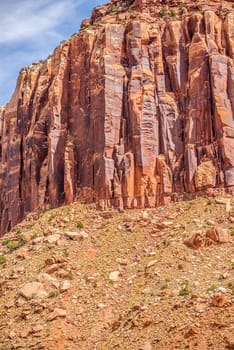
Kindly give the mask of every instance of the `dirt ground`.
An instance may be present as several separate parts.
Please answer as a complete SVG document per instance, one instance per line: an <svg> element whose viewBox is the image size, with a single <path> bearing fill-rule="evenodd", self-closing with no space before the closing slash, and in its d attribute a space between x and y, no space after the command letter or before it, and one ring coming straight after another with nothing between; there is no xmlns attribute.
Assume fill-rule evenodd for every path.
<svg viewBox="0 0 234 350"><path fill-rule="evenodd" d="M33 213L0 241L0 350L18 349L79 350L134 350L211 349L215 350L234 349L234 224L230 220L226 202L227 197L208 199L197 199L192 201L173 203L166 207L143 210L127 210L122 213L112 210L101 212L96 210L94 206L87 206L76 203L42 213ZM188 248L184 242L195 233L205 234L207 230L215 227L228 228L230 235L230 243L215 243L199 249ZM32 282L42 282L43 291L48 294L42 297L36 294L26 297L21 289L27 284L27 292L31 294Z"/></svg>

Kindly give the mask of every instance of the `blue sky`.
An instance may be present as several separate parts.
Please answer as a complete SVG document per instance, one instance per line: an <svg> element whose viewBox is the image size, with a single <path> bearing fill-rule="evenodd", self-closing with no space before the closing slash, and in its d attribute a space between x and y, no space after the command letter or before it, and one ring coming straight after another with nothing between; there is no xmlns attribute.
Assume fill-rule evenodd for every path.
<svg viewBox="0 0 234 350"><path fill-rule="evenodd" d="M0 0L0 106L8 102L14 90L19 70L35 61L46 58L60 42L79 30L81 20L90 16L92 9L96 6L107 2L107 0L11 0Z"/></svg>

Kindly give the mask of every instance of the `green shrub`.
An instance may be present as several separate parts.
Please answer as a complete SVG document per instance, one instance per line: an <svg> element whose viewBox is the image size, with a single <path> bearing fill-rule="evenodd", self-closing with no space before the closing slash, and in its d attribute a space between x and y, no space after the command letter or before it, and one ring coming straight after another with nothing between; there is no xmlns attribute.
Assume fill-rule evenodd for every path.
<svg viewBox="0 0 234 350"><path fill-rule="evenodd" d="M182 296L188 296L191 292L189 287L189 283L188 281L184 281L182 284L181 291L180 289L179 295Z"/></svg>
<svg viewBox="0 0 234 350"><path fill-rule="evenodd" d="M76 223L77 228L84 228L84 226L83 222L79 220L78 222L77 220L77 225Z"/></svg>
<svg viewBox="0 0 234 350"><path fill-rule="evenodd" d="M232 237L233 236L234 238L234 227L230 227L230 232Z"/></svg>
<svg viewBox="0 0 234 350"><path fill-rule="evenodd" d="M159 13L161 17L163 17L167 15L168 13L168 11L166 7L163 7L160 11Z"/></svg>
<svg viewBox="0 0 234 350"><path fill-rule="evenodd" d="M166 239L163 241L163 245L166 247L169 246L170 242L168 239Z"/></svg>
<svg viewBox="0 0 234 350"><path fill-rule="evenodd" d="M17 234L21 234L22 233L22 229L21 228L17 228L16 232Z"/></svg>
<svg viewBox="0 0 234 350"><path fill-rule="evenodd" d="M119 6L114 5L111 9L111 13L113 14L117 13L118 9L119 11Z"/></svg>
<svg viewBox="0 0 234 350"><path fill-rule="evenodd" d="M181 263L178 264L178 269L181 270L184 268L183 264Z"/></svg>
<svg viewBox="0 0 234 350"><path fill-rule="evenodd" d="M48 222L51 222L54 218L53 214L52 216L51 214L48 218Z"/></svg>
<svg viewBox="0 0 234 350"><path fill-rule="evenodd" d="M175 18L177 14L177 13L173 8L170 12L170 17Z"/></svg>
<svg viewBox="0 0 234 350"><path fill-rule="evenodd" d="M215 291L216 288L217 290L217 286L213 284L207 289L207 293L210 293Z"/></svg>
<svg viewBox="0 0 234 350"><path fill-rule="evenodd" d="M11 239L8 238L4 239L5 240L1 243L5 246L7 246L10 241L10 240Z"/></svg>
<svg viewBox="0 0 234 350"><path fill-rule="evenodd" d="M59 290L55 289L51 290L49 293L49 297L51 298L55 297L59 295Z"/></svg>
<svg viewBox="0 0 234 350"><path fill-rule="evenodd" d="M85 24L87 25L83 25L81 29L83 30L91 28L93 26L90 24ZM74 33L72 36L72 37L76 35L78 33ZM96 24L98 24L97 22Z"/></svg>
<svg viewBox="0 0 234 350"><path fill-rule="evenodd" d="M187 4L185 3L181 3L180 5L179 3L179 8L183 9L181 8L187 8Z"/></svg>
<svg viewBox="0 0 234 350"><path fill-rule="evenodd" d="M160 289L163 290L168 289L168 284L163 284L165 285L162 285Z"/></svg>
<svg viewBox="0 0 234 350"><path fill-rule="evenodd" d="M68 250L64 250L63 255L65 256L63 257L68 257L69 255L69 254Z"/></svg>
<svg viewBox="0 0 234 350"><path fill-rule="evenodd" d="M0 265L4 264L5 262L6 264L6 260L7 260L5 256L1 255L0 256Z"/></svg>
<svg viewBox="0 0 234 350"><path fill-rule="evenodd" d="M95 25L98 26L107 24L109 22L105 21L102 20L97 22L96 21Z"/></svg>
<svg viewBox="0 0 234 350"><path fill-rule="evenodd" d="M13 251L23 246L26 242L26 240L21 236L20 236L15 240L11 240L8 238L3 241L3 244L11 251Z"/></svg>

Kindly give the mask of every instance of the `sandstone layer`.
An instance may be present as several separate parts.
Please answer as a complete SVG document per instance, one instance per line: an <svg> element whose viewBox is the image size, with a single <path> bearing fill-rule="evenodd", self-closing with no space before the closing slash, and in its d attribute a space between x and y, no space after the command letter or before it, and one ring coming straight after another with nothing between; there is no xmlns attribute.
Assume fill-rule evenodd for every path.
<svg viewBox="0 0 234 350"><path fill-rule="evenodd" d="M137 0L133 1L113 1L106 5L94 9L91 19L83 21L80 32L58 46L49 58L21 70L15 91L9 103L0 109L1 152L0 157L0 193L1 232L6 232L23 218L27 212L40 208L55 207L63 203L70 203L75 200L96 202L103 208L108 206L125 207L146 207L165 203L172 199L183 197L185 193L192 195L217 188L234 192L234 12L231 1L224 1L221 8L218 1L196 2L179 7L176 1Z"/></svg>

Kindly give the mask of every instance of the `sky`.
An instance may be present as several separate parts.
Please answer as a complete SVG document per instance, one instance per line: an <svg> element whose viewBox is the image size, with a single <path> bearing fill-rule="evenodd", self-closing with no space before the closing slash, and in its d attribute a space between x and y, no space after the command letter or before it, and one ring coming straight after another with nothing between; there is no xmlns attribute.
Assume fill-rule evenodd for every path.
<svg viewBox="0 0 234 350"><path fill-rule="evenodd" d="M45 59L61 41L70 37L73 33L78 31L82 19L89 17L94 7L107 2L107 0L0 0L0 106L8 102L14 90L18 74L21 68L41 59Z"/></svg>

